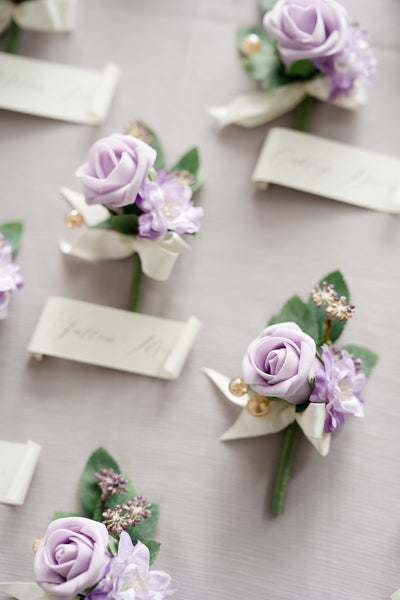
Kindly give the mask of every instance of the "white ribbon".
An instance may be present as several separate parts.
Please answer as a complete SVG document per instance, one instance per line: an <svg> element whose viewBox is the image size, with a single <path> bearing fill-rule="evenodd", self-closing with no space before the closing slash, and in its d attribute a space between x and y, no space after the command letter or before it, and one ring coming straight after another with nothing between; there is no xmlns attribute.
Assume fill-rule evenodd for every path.
<svg viewBox="0 0 400 600"><path fill-rule="evenodd" d="M47 593L34 582L29 582L25 583L21 582L5 582L0 584L0 591L1 591L19 600L50 600L51 596ZM76 600L79 598L76 596L70 600Z"/></svg>
<svg viewBox="0 0 400 600"><path fill-rule="evenodd" d="M395 592L395 593L391 595L391 600L400 600L400 589Z"/></svg>
<svg viewBox="0 0 400 600"><path fill-rule="evenodd" d="M219 128L222 128L230 124L238 124L245 127L254 127L268 122L283 115L293 109L308 95L323 101L329 101L329 81L323 77L318 77L305 82L298 82L238 96L225 106L209 108L209 113L217 119ZM352 91L348 96L343 95L331 103L337 106L351 110L357 110L366 105L367 100L365 86L359 81L355 81Z"/></svg>
<svg viewBox="0 0 400 600"><path fill-rule="evenodd" d="M60 248L62 252L88 261L103 260L114 260L126 258L137 252L141 260L143 272L149 277L159 281L164 281L168 279L179 255L187 253L191 250L190 245L178 234L174 232L168 232L162 239L154 241L132 235L122 234L116 231L103 229L87 228L80 233L72 244L64 240L60 240ZM87 205L83 195L64 187L59 190L69 204L83 215L85 222L93 226L109 217L108 211L101 205Z"/></svg>
<svg viewBox="0 0 400 600"><path fill-rule="evenodd" d="M13 19L21 28L32 30L46 32L66 32L70 31L74 28L77 0L28 0L19 4L15 4L10 0L0 0L0 33L6 29Z"/></svg>
<svg viewBox="0 0 400 600"><path fill-rule="evenodd" d="M296 413L296 406L282 400L270 400L270 413L261 417L253 417L246 408L250 395L246 394L240 397L233 396L229 390L230 379L215 371L204 367L203 371L223 393L227 399L244 408L235 423L222 435L221 440L225 441L242 438L255 437L279 432L295 421L297 422L310 442L321 455L325 456L329 453L331 434L323 432L326 415L325 403L310 403L302 413Z"/></svg>

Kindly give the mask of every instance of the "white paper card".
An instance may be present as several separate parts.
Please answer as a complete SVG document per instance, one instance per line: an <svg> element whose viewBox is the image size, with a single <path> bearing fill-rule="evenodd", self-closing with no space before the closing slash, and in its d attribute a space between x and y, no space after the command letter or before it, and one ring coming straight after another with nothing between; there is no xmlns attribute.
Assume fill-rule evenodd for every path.
<svg viewBox="0 0 400 600"><path fill-rule="evenodd" d="M108 63L102 71L87 69L18 56L0 52L0 108L49 118L78 123L96 125L102 123L106 117L119 77L119 69L114 63Z"/></svg>
<svg viewBox="0 0 400 600"><path fill-rule="evenodd" d="M3 503L17 505L22 505L29 487L39 456L41 450L41 446L29 440L26 444L3 441L0 441L0 502Z"/></svg>
<svg viewBox="0 0 400 600"><path fill-rule="evenodd" d="M400 213L400 160L395 158L297 131L281 128L272 128L267 136L252 178L258 187L266 189L269 183L279 184L340 201L375 210L391 213Z"/></svg>
<svg viewBox="0 0 400 600"><path fill-rule="evenodd" d="M201 326L200 320L191 316L187 322L181 322L64 298L52 297L47 300L28 348L29 352L38 358L44 355L74 360L86 363L164 379L176 379L179 375Z"/></svg>

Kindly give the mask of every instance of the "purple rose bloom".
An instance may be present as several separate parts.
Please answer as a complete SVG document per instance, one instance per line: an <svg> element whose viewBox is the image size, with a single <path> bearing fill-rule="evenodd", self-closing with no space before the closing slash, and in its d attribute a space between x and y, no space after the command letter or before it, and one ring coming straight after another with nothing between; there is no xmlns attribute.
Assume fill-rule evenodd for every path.
<svg viewBox="0 0 400 600"><path fill-rule="evenodd" d="M366 378L362 371L357 369L351 356L344 348L338 352L332 351L326 343L322 348L321 357L323 363L315 374L315 386L310 398L310 402L326 402L326 411L325 432L333 432L343 425L347 414L359 417L364 416L363 401L361 394Z"/></svg>
<svg viewBox="0 0 400 600"><path fill-rule="evenodd" d="M36 580L39 586L58 600L70 600L77 594L84 593L85 589L94 585L103 577L111 557L107 550L109 535L107 529L104 524L81 517L69 517L55 520L49 526L46 533L37 550L34 562L34 571Z"/></svg>
<svg viewBox="0 0 400 600"><path fill-rule="evenodd" d="M169 174L161 170L157 172L156 181L146 183L140 197L137 200L137 205L146 214L139 216L139 227L138 236L154 240L163 237L168 230L180 234L197 232L200 228L204 209L194 206L191 200L193 192L190 186L180 183L173 173Z"/></svg>
<svg viewBox="0 0 400 600"><path fill-rule="evenodd" d="M150 556L148 548L139 540L134 547L128 532L121 532L117 555L111 560L105 576L88 596L85 600L162 600L174 594L179 584L163 571L149 571L149 560Z"/></svg>
<svg viewBox="0 0 400 600"><path fill-rule="evenodd" d="M23 286L23 281L19 272L20 270L19 266L12 262L12 250L10 244L4 240L4 238L0 233L0 310L2 310L8 305L10 298L10 293L19 289Z"/></svg>
<svg viewBox="0 0 400 600"><path fill-rule="evenodd" d="M88 161L76 171L76 175L81 181L87 204L101 203L112 210L135 203L138 193L145 182L156 158L156 152L152 147L131 135L113 134L111 136L98 140L91 148L89 152Z"/></svg>
<svg viewBox="0 0 400 600"><path fill-rule="evenodd" d="M318 363L316 356L316 346L314 341L308 334L304 333L298 325L292 322L286 322L269 326L263 330L259 336L250 344L242 362L243 379L256 392L264 396L280 398L294 404L298 404L307 400L311 393L310 379Z"/></svg>
<svg viewBox="0 0 400 600"><path fill-rule="evenodd" d="M313 62L318 69L328 76L331 86L329 99L333 100L343 94L348 95L352 91L355 80L359 79L366 85L372 85L376 79L376 73L377 61L372 52L366 32L356 26L351 26L348 30L345 47L338 53L332 56L315 60Z"/></svg>
<svg viewBox="0 0 400 600"><path fill-rule="evenodd" d="M295 61L306 59L313 60L317 58L330 56L341 51L345 45L348 26L347 12L344 7L334 0L278 0L273 9L265 14L263 22L264 28L277 42L277 47L284 64L288 67Z"/></svg>

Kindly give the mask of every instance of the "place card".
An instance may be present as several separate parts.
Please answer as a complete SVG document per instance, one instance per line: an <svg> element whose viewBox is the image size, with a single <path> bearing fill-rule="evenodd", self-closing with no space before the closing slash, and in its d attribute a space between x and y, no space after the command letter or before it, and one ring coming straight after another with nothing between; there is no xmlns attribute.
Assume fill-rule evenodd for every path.
<svg viewBox="0 0 400 600"><path fill-rule="evenodd" d="M108 63L102 71L87 69L14 55L0 52L0 108L44 117L77 123L96 125L102 123L107 116L119 77L119 69L114 63Z"/></svg>
<svg viewBox="0 0 400 600"><path fill-rule="evenodd" d="M181 371L201 326L200 320L192 316L185 322L176 321L65 298L52 297L47 300L27 350L35 357L39 359L45 355L78 361L89 364L165 379L176 379Z"/></svg>
<svg viewBox="0 0 400 600"><path fill-rule="evenodd" d="M31 441L27 441L25 444L21 443L9 442L0 440L0 502L15 505L22 505L25 499L39 456L41 450L41 446Z"/></svg>
<svg viewBox="0 0 400 600"><path fill-rule="evenodd" d="M358 148L339 142L329 140L306 133L284 128L272 128L268 134L252 177L254 183L261 189L265 189L271 183L289 187L343 202L379 211L391 213L400 213L400 160L371 151Z"/></svg>

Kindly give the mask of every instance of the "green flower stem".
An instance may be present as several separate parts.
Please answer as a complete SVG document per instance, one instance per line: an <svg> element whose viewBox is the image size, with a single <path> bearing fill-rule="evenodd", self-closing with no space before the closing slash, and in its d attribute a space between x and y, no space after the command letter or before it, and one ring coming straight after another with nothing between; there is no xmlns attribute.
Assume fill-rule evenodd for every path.
<svg viewBox="0 0 400 600"><path fill-rule="evenodd" d="M136 252L133 256L133 261L132 280L130 292L130 296L128 310L135 312L139 312L141 302L142 290L143 292L144 274L141 265L141 261L139 256Z"/></svg>
<svg viewBox="0 0 400 600"><path fill-rule="evenodd" d="M270 505L271 512L276 515L284 513L284 511L286 496L295 454L296 447L301 431L297 421L295 421L285 429L285 435L273 486Z"/></svg>
<svg viewBox="0 0 400 600"><path fill-rule="evenodd" d="M297 107L295 113L295 118L293 126L294 129L300 131L307 131L308 127L308 124L312 106L314 102L314 98L310 96L306 96L302 101Z"/></svg>
<svg viewBox="0 0 400 600"><path fill-rule="evenodd" d="M20 28L15 21L11 21L11 22L4 35L4 44L3 48L4 52L10 53L14 53L16 52Z"/></svg>

